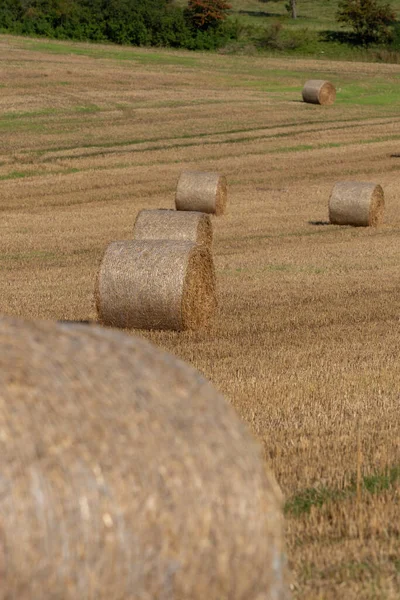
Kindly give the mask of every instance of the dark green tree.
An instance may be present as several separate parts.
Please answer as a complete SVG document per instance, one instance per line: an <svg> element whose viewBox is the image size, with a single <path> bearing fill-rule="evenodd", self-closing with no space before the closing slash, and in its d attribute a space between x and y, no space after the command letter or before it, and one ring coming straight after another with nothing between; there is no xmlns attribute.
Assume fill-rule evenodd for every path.
<svg viewBox="0 0 400 600"><path fill-rule="evenodd" d="M396 21L396 14L389 3L384 3L379 0L339 0L338 9L336 16L338 22L351 27L355 35L358 42L364 45L368 45L372 43L387 43L391 40L392 32L392 27Z"/></svg>

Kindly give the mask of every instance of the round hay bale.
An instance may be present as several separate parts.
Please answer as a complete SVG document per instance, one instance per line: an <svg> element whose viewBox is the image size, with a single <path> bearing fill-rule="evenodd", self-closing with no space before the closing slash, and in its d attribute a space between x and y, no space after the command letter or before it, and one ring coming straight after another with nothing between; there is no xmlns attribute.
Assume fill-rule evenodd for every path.
<svg viewBox="0 0 400 600"><path fill-rule="evenodd" d="M109 600L189 599L194 600L279 600L285 597L281 495L274 478L266 472L261 449L233 409L196 370L141 339L97 327L71 326L42 322L35 323L0 317L0 387L0 468L0 545L1 597L18 599Z"/></svg>
<svg viewBox="0 0 400 600"><path fill-rule="evenodd" d="M202 212L166 210L163 209L159 210L141 210L138 214L135 222L133 235L134 239L145 240L167 240L188 241L199 244L211 249L213 232L211 220L210 216Z"/></svg>
<svg viewBox="0 0 400 600"><path fill-rule="evenodd" d="M216 307L216 295L215 272L211 253L205 248L189 242L162 240L113 241L107 248L98 273L95 291L96 305L99 319L103 324L123 328L173 330L198 329L208 322Z"/></svg>
<svg viewBox="0 0 400 600"><path fill-rule="evenodd" d="M222 215L225 211L227 200L227 184L225 176L215 172L210 172L192 171L188 170L182 172L179 178L177 186L175 202L177 211L198 211L217 215Z"/></svg>
<svg viewBox="0 0 400 600"><path fill-rule="evenodd" d="M302 92L302 96L304 102L322 105L330 105L334 103L336 96L336 90L332 83L328 81L320 80L310 80L305 83Z"/></svg>
<svg viewBox="0 0 400 600"><path fill-rule="evenodd" d="M383 219L384 209L384 193L381 186L373 183L359 182L337 182L333 189L329 201L329 219L331 223L341 225L366 226L378 226Z"/></svg>

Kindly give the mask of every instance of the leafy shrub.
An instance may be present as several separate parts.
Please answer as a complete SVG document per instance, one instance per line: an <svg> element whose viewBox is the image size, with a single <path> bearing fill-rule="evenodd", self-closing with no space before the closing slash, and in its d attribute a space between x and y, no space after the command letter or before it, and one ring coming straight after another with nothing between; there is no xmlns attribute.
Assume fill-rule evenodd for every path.
<svg viewBox="0 0 400 600"><path fill-rule="evenodd" d="M259 41L261 47L273 49L283 49L282 34L283 25L279 22L275 22L270 25L264 28L263 32Z"/></svg>
<svg viewBox="0 0 400 600"><path fill-rule="evenodd" d="M310 49L310 46L314 46L316 41L312 33L306 28L291 30L293 29L285 29L281 22L275 22L263 29L261 37L259 39L259 46L266 49L285 51L306 50Z"/></svg>

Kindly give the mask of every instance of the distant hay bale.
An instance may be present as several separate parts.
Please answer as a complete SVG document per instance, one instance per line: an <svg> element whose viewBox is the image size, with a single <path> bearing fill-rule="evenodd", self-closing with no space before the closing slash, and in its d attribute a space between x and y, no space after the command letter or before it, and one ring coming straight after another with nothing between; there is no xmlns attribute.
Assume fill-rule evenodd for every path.
<svg viewBox="0 0 400 600"><path fill-rule="evenodd" d="M384 209L384 193L381 186L373 183L357 182L337 182L333 189L329 201L329 219L331 223L341 225L366 226L378 226L383 219Z"/></svg>
<svg viewBox="0 0 400 600"><path fill-rule="evenodd" d="M305 83L302 92L303 101L309 103L324 105L330 105L334 103L336 96L336 90L332 83L328 81L320 80L310 80Z"/></svg>
<svg viewBox="0 0 400 600"><path fill-rule="evenodd" d="M225 211L227 200L227 186L226 177L216 172L210 172L192 171L188 170L182 172L178 181L175 202L177 211L196 211L218 215L222 215Z"/></svg>
<svg viewBox="0 0 400 600"><path fill-rule="evenodd" d="M215 274L212 256L209 250L194 243L164 240L135 240L113 242L107 248L98 273L95 291L95 297L99 320L106 325L124 328L171 330L198 329L208 322L216 307L216 293Z"/></svg>
<svg viewBox="0 0 400 600"><path fill-rule="evenodd" d="M141 339L103 328L27 322L3 317L0 321L0 428L0 551L1 597L10 599L117 600L181 599L194 600L280 600L285 598L283 533L281 494L273 477L265 471L262 450L231 407L197 371Z"/></svg>
<svg viewBox="0 0 400 600"><path fill-rule="evenodd" d="M213 233L211 220L209 215L201 212L189 211L163 210L141 210L138 214L135 222L133 235L134 239L143 240L166 240L189 241L199 244L211 249Z"/></svg>

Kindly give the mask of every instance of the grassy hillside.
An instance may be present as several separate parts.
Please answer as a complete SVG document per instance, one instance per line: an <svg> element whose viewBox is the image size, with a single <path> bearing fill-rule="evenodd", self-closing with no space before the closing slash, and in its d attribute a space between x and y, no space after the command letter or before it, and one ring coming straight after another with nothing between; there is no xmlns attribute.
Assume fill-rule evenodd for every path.
<svg viewBox="0 0 400 600"><path fill-rule="evenodd" d="M336 28L335 21L335 13L337 9L338 0L298 0L298 19L294 20L290 18L285 7L287 1L283 0L231 0L232 10L233 14L238 15L242 18L257 24L273 20L278 21L292 27L307 27L317 31Z"/></svg>
<svg viewBox="0 0 400 600"><path fill-rule="evenodd" d="M395 37L392 47L387 51L375 48L370 49L360 48L335 40L338 34L345 32L346 28L338 24L335 17L338 7L338 0L297 0L298 19L292 19L285 8L286 0L231 0L232 9L230 18L238 20L244 27L241 37L241 45L247 52L251 51L252 43L259 50L270 53L296 55L314 55L323 58L332 58L365 60L381 60L385 62L396 62L400 60L397 54L400 50L400 35L395 26ZM390 3L400 19L400 0L392 0ZM274 36L278 29L276 44L274 44Z"/></svg>
<svg viewBox="0 0 400 600"><path fill-rule="evenodd" d="M250 19L272 20L277 20L293 27L300 26L304 26L317 31L339 29L338 25L335 20L335 16L338 6L338 0L297 0L298 19L295 20L291 19L285 7L287 0L230 0L233 14L237 14ZM400 17L400 0L389 0L390 4Z"/></svg>

